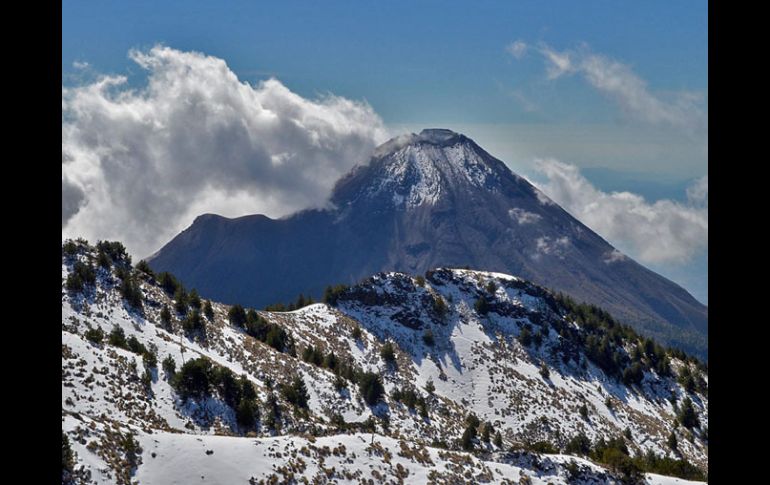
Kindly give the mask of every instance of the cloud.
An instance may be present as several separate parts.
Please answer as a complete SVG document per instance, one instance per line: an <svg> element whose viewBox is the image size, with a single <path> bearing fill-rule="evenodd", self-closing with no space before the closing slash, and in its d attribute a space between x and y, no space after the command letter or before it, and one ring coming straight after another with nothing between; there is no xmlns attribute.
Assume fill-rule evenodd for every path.
<svg viewBox="0 0 770 485"><path fill-rule="evenodd" d="M506 46L506 51L510 53L513 57L517 59L521 59L525 56L528 49L528 45L522 40L518 40Z"/></svg>
<svg viewBox="0 0 770 485"><path fill-rule="evenodd" d="M516 220L519 225L534 223L540 220L541 216L537 214L530 212L520 208L513 208L508 211L509 215Z"/></svg>
<svg viewBox="0 0 770 485"><path fill-rule="evenodd" d="M648 124L671 126L691 132L707 130L707 115L702 108L704 100L701 94L690 92L667 93L669 95L655 94L650 91L645 80L640 77L627 65L600 54L592 52L587 45L582 45L577 49L558 51L546 44L540 43L537 49L546 62L546 75L549 80L555 80L563 76L578 74L592 87L610 99L629 117ZM509 47L509 52L517 58L513 53Z"/></svg>
<svg viewBox="0 0 770 485"><path fill-rule="evenodd" d="M708 174L696 180L691 186L687 188L686 192L688 200L692 205L708 207Z"/></svg>
<svg viewBox="0 0 770 485"><path fill-rule="evenodd" d="M569 238L565 236L554 239L547 236L544 236L536 239L536 253L532 255L533 259L539 260L540 255L553 255L561 259L564 259L564 251L570 244Z"/></svg>
<svg viewBox="0 0 770 485"><path fill-rule="evenodd" d="M222 59L195 52L185 52L157 45L148 51L131 51L128 56L148 73L146 86L130 88L124 76L102 76L90 83L62 89L62 237L80 236L90 239L120 239L138 257L147 256L205 211L231 216L258 213L279 216L307 207L324 205L334 182L355 164L366 160L376 146L389 137L382 120L368 104L328 94L309 100L291 91L275 78L252 85L240 81Z"/></svg>
<svg viewBox="0 0 770 485"><path fill-rule="evenodd" d="M662 263L685 264L708 245L708 207L703 202L708 196L707 176L697 181L688 191L689 201L685 204L670 200L660 200L650 203L640 196L629 192L618 192L606 193L597 189L581 174L576 166L549 159L536 160L536 169L547 177L547 183L537 185L547 195L582 222L625 252L645 263ZM617 260L617 255L607 255L606 262Z"/></svg>

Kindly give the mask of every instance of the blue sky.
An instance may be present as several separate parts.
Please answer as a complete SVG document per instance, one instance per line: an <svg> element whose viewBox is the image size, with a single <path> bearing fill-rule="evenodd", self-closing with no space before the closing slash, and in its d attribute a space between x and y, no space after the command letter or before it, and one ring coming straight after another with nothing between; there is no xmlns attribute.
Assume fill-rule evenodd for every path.
<svg viewBox="0 0 770 485"><path fill-rule="evenodd" d="M62 65L65 87L81 84L88 73L128 75L129 87L141 89L148 74L127 56L131 49L147 50L159 43L183 52L195 51L224 60L241 81L255 83L273 77L303 98L314 99L326 93L368 102L390 131L416 131L424 127L448 127L466 133L512 168L535 180L534 158L551 158L586 169L582 174L602 191L628 190L644 196L650 204L662 197L686 202L685 187L707 173L708 53L707 2L641 2L443 1L208 2L190 1L68 2L62 3ZM688 287L701 301L707 301L705 251L702 247L687 261L667 270L668 264L647 264ZM605 72L618 69L628 88L618 89L596 77L596 61ZM570 67L554 74L551 54L570 57ZM517 40L527 46L518 58L509 48ZM88 70L74 66L88 63Z"/></svg>

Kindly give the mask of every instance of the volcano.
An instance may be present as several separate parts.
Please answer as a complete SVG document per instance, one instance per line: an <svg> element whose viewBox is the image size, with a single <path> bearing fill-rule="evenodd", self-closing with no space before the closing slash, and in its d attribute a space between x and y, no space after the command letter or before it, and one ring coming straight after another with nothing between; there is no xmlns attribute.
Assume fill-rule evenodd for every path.
<svg viewBox="0 0 770 485"><path fill-rule="evenodd" d="M512 274L607 310L617 319L662 342L707 358L708 309L681 287L626 256L466 136L446 129L427 129L417 134L402 135L379 146L367 163L355 167L335 184L328 208L305 210L277 220L258 214L231 219L211 214L202 215L148 260L153 270L170 272L208 298L261 308L268 304L294 300L300 293L320 297L327 285L341 283L351 284L380 271L396 271L419 274L436 267L468 268Z"/></svg>

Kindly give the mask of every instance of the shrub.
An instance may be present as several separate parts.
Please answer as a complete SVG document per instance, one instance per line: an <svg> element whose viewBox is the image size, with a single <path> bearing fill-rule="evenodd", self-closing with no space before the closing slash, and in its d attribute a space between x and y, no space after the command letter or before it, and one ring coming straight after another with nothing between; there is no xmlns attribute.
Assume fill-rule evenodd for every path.
<svg viewBox="0 0 770 485"><path fill-rule="evenodd" d="M677 415L678 422L687 429L691 429L699 427L699 420L696 412L689 397L685 397Z"/></svg>
<svg viewBox="0 0 770 485"><path fill-rule="evenodd" d="M96 275L94 269L91 265L80 261L75 261L72 271L68 274L66 282L66 289L71 292L76 293L82 291L87 286L93 286L96 281Z"/></svg>
<svg viewBox="0 0 770 485"><path fill-rule="evenodd" d="M157 276L157 280L159 284L164 291L169 297L175 294L177 290L181 285L177 279L171 274L167 272L162 272Z"/></svg>
<svg viewBox="0 0 770 485"><path fill-rule="evenodd" d="M111 345L122 348L127 348L127 345L124 331L123 331L122 327L115 326L108 336L108 343Z"/></svg>
<svg viewBox="0 0 770 485"><path fill-rule="evenodd" d="M81 292L84 288L84 284L81 277L77 273L73 272L68 275L66 281L65 286L68 291L72 293L77 293Z"/></svg>
<svg viewBox="0 0 770 485"><path fill-rule="evenodd" d="M313 364L317 366L321 366L323 362L323 353L312 345L310 345L304 349L302 353L302 357L303 361Z"/></svg>
<svg viewBox="0 0 770 485"><path fill-rule="evenodd" d="M607 448L604 452L600 461L607 465L611 471L620 474L625 483L638 483L642 477L642 471L628 455L615 448Z"/></svg>
<svg viewBox="0 0 770 485"><path fill-rule="evenodd" d="M544 363L542 363L539 372L543 379L548 380L550 376L550 372L548 366Z"/></svg>
<svg viewBox="0 0 770 485"><path fill-rule="evenodd" d="M150 277L152 278L156 277L154 273L147 262L145 260L141 260L136 264L135 268Z"/></svg>
<svg viewBox="0 0 770 485"><path fill-rule="evenodd" d="M432 301L432 308L435 314L438 316L439 320L444 320L448 313L448 308L443 298L439 295L434 295Z"/></svg>
<svg viewBox="0 0 770 485"><path fill-rule="evenodd" d="M244 399L237 405L236 412L236 420L239 426L245 429L252 429L258 419L259 411L258 407L254 400L248 400Z"/></svg>
<svg viewBox="0 0 770 485"><path fill-rule="evenodd" d="M472 450L474 446L473 441L476 436L476 429L470 426L467 426L463 433L462 438L461 436L460 444L463 450L468 451Z"/></svg>
<svg viewBox="0 0 770 485"><path fill-rule="evenodd" d="M201 300L197 290L193 289L189 292L188 300L189 306L196 310L200 310L202 306Z"/></svg>
<svg viewBox="0 0 770 485"><path fill-rule="evenodd" d="M160 316L161 324L162 328L167 329L165 330L171 331L171 314L167 306L165 305L161 308Z"/></svg>
<svg viewBox="0 0 770 485"><path fill-rule="evenodd" d="M422 338L423 338L424 343L429 346L433 346L435 343L435 339L431 329L427 329L424 333Z"/></svg>
<svg viewBox="0 0 770 485"><path fill-rule="evenodd" d="M112 263L116 264L120 264L127 267L131 267L131 259L122 243L115 241L99 241L96 246L97 250L109 257Z"/></svg>
<svg viewBox="0 0 770 485"><path fill-rule="evenodd" d="M181 285L177 287L173 297L174 301L174 306L175 310L179 315L183 315L187 313L188 309L188 297L186 291Z"/></svg>
<svg viewBox="0 0 770 485"><path fill-rule="evenodd" d="M172 381L172 385L182 398L186 400L191 397L198 398L202 398L210 394L211 386L210 378L212 369L212 365L210 361L203 357L187 361L175 375Z"/></svg>
<svg viewBox="0 0 770 485"><path fill-rule="evenodd" d="M168 355L162 362L162 367L164 372L169 378L174 376L176 369L176 365L175 361L171 355Z"/></svg>
<svg viewBox="0 0 770 485"><path fill-rule="evenodd" d="M364 372L359 378L359 390L367 405L373 406L380 400L384 393L384 388L380 378L377 374L370 372Z"/></svg>
<svg viewBox="0 0 770 485"><path fill-rule="evenodd" d="M205 332L205 325L198 310L192 310L184 319L182 322L182 327L185 332L191 334L197 332Z"/></svg>
<svg viewBox="0 0 770 485"><path fill-rule="evenodd" d="M100 327L90 329L85 332L84 337L90 342L97 344L101 344L104 338L104 333Z"/></svg>
<svg viewBox="0 0 770 485"><path fill-rule="evenodd" d="M67 256L73 256L78 253L79 247L77 243L73 240L69 239L63 243L62 248L62 252Z"/></svg>
<svg viewBox="0 0 770 485"><path fill-rule="evenodd" d="M341 284L334 286L327 286L324 293L323 302L335 307L340 296L347 291L349 287L343 284Z"/></svg>
<svg viewBox="0 0 770 485"><path fill-rule="evenodd" d="M478 298L474 304L474 308L477 313L482 316L487 315L490 309L489 303L483 295Z"/></svg>
<svg viewBox="0 0 770 485"><path fill-rule="evenodd" d="M247 320L246 313L244 309L241 305L234 305L229 309L228 314L228 319L231 325L238 327L243 328Z"/></svg>
<svg viewBox="0 0 770 485"><path fill-rule="evenodd" d="M147 351L144 345L133 335L127 339L126 344L126 349L138 355L144 355Z"/></svg>
<svg viewBox="0 0 770 485"><path fill-rule="evenodd" d="M332 350L330 353L326 355L323 361L323 367L327 368L333 371L336 371L338 364L338 360L336 356Z"/></svg>
<svg viewBox="0 0 770 485"><path fill-rule="evenodd" d="M97 262L98 266L105 269L109 269L110 268L112 263L108 255L102 251L98 251L97 256Z"/></svg>
<svg viewBox="0 0 770 485"><path fill-rule="evenodd" d="M362 332L361 328L357 325L354 325L354 326L351 332L351 336L356 340L360 340L362 336Z"/></svg>
<svg viewBox="0 0 770 485"><path fill-rule="evenodd" d="M419 275L415 277L415 283L420 287L424 287L425 283L425 280L424 276L420 275Z"/></svg>
<svg viewBox="0 0 770 485"><path fill-rule="evenodd" d="M389 341L383 345L380 351L380 355L383 360L388 364L395 364L396 360L395 352L393 344Z"/></svg>
<svg viewBox="0 0 770 485"><path fill-rule="evenodd" d="M268 332L270 328L270 324L254 310L250 309L246 314L246 319L244 327L246 331L246 333L261 341L265 341ZM240 315L235 315L236 320L240 319ZM236 313L240 313L237 309Z"/></svg>
<svg viewBox="0 0 770 485"><path fill-rule="evenodd" d="M347 383L345 379L339 375L336 375L333 383L334 387L337 392L341 392L343 388L347 388Z"/></svg>
<svg viewBox="0 0 770 485"><path fill-rule="evenodd" d="M265 407L266 412L265 415L264 423L267 428L277 430L280 425L280 410L277 399L274 393L270 392L266 398Z"/></svg>
<svg viewBox="0 0 770 485"><path fill-rule="evenodd" d="M142 292L138 284L134 281L132 277L127 277L123 279L120 288L121 294L125 301L132 307L138 310L141 310L143 306L143 297Z"/></svg>
<svg viewBox="0 0 770 485"><path fill-rule="evenodd" d="M532 344L532 334L528 326L525 325L522 329L518 337L519 342L524 346L527 347Z"/></svg>
<svg viewBox="0 0 770 485"><path fill-rule="evenodd" d="M583 419L587 420L588 418L588 410L586 405L584 404L582 404L579 409L579 413Z"/></svg>
<svg viewBox="0 0 770 485"><path fill-rule="evenodd" d="M550 443L546 441L537 441L539 442L532 443L528 445L528 449L533 452L538 453L553 454L558 453L558 450Z"/></svg>
<svg viewBox="0 0 770 485"><path fill-rule="evenodd" d="M675 452L678 452L678 441L674 432L672 431L669 435L667 442L668 447Z"/></svg>
<svg viewBox="0 0 770 485"><path fill-rule="evenodd" d="M585 434L581 432L570 439L567 443L565 449L565 453L570 454L584 456L588 456L591 452L591 442Z"/></svg>
<svg viewBox="0 0 770 485"><path fill-rule="evenodd" d="M631 366L627 367L623 373L623 380L626 385L640 384L642 382L644 373L641 364L635 361Z"/></svg>
<svg viewBox="0 0 770 485"><path fill-rule="evenodd" d="M426 392L432 396L435 391L435 387L434 383L432 379L429 379L426 384L425 387Z"/></svg>
<svg viewBox="0 0 770 485"><path fill-rule="evenodd" d="M145 351L142 355L145 368L149 369L157 367L157 354L152 351Z"/></svg>
<svg viewBox="0 0 770 485"><path fill-rule="evenodd" d="M280 352L284 352L288 348L289 344L289 337L285 330L277 325L271 325L270 329L267 334L265 341L265 343L276 350Z"/></svg>
<svg viewBox="0 0 770 485"><path fill-rule="evenodd" d="M487 283L486 287L486 291L490 294L494 295L496 292L498 287L497 287L496 283L492 280L491 280Z"/></svg>
<svg viewBox="0 0 770 485"><path fill-rule="evenodd" d="M242 385L229 368L217 366L213 369L211 376L212 385L216 388L220 396L226 404L233 408L237 407L241 400Z"/></svg>
<svg viewBox="0 0 770 485"><path fill-rule="evenodd" d="M206 318L210 321L213 321L214 317L214 313L213 308L210 301L206 300L204 307L204 314Z"/></svg>
<svg viewBox="0 0 770 485"><path fill-rule="evenodd" d="M63 483L66 483L65 480L68 482L71 478L71 474L74 472L74 468L75 462L74 455L68 438L62 429L62 473Z"/></svg>
<svg viewBox="0 0 770 485"><path fill-rule="evenodd" d="M498 430L495 434L494 438L493 443L497 448L501 448L503 444L502 437L499 431Z"/></svg>
<svg viewBox="0 0 770 485"><path fill-rule="evenodd" d="M241 388L241 393L242 399L246 399L253 400L257 399L257 395L253 385L248 379L246 375L243 373L239 379L239 384Z"/></svg>
<svg viewBox="0 0 770 485"><path fill-rule="evenodd" d="M282 385L281 388L281 392L284 399L297 407L304 409L308 409L308 401L309 397L304 382L300 376L295 376L291 383Z"/></svg>

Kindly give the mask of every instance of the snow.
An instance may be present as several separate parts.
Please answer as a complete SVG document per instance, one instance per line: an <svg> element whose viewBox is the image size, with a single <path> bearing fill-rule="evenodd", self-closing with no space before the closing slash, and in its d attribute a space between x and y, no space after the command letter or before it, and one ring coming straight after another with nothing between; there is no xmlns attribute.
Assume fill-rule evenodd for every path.
<svg viewBox="0 0 770 485"><path fill-rule="evenodd" d="M135 477L139 483L241 483L273 473L274 468L287 464L292 452L307 446L311 438L298 436L311 426L326 431L331 414L339 413L347 423L362 422L376 414L388 414L390 437L378 435L374 438L392 453L390 463L366 450L372 435L351 434L316 438L315 447L345 445L348 455L356 453L355 466L340 456L306 457L305 477L311 478L331 467L371 477L372 469L390 477L399 463L409 473L407 483L426 483L432 471L449 473L452 461L435 448L427 451L436 465L432 468L399 456L399 436L412 447L440 440L452 443L462 435L465 417L470 411L502 433L506 447L526 440L552 439L556 431L566 438L582 431L591 438L616 436L628 427L633 434L632 454L649 450L666 455L665 441L673 423L673 409L665 398L672 388L681 401L685 391L674 382L647 375L641 389L630 389L611 380L591 363L582 371L571 360L567 365L549 355L561 336L549 329L539 349L524 348L517 339L524 324L537 328L530 315L549 315L547 305L531 285L514 276L499 273L456 269L419 287L413 277L397 273L377 274L364 287L399 304L363 304L356 300L341 300L337 308L317 303L292 312L259 312L266 319L284 327L295 340L298 355L309 344L382 375L388 397L373 409L365 405L355 384L337 392L334 373L273 349L226 323L227 306L213 302L215 320L207 323L207 341L185 338L175 320L172 333L157 326L161 306L173 304L163 291L146 281L141 285L146 298L144 316L125 307L112 275L100 273L97 289L84 298L62 293L62 427L73 439L89 429L90 437L73 444L80 467L91 471L93 481L112 483L109 465L85 445L103 438L114 426L136 435L144 450ZM309 416L304 422L286 418L281 436L271 437L271 431L258 426L251 437L240 436L232 410L217 398L182 404L160 368L154 371L149 395L138 378L143 373L143 357L105 343L97 345L84 339L86 329L100 327L106 334L116 326L157 352L158 362L169 356L179 365L200 355L252 381L263 404L270 389L266 378L280 384L299 374L309 390ZM494 463L468 457L475 474L489 468L494 484L506 478L516 480L523 469L536 483L568 483L556 468L551 475L504 461L495 454ZM429 417L425 419L388 396L396 389L415 388L429 402ZM494 282L494 300L520 312L520 316L475 313L474 302ZM697 438L693 444L680 438L680 449L692 462L707 464L705 448ZM386 340L396 343L397 366L393 368L383 361L379 351ZM704 426L708 423L707 396L691 396ZM428 303L441 296L450 311L439 321ZM416 329L400 324L397 316L407 311L422 325ZM434 335L435 345L429 348L421 338L428 327ZM650 476L651 483L669 484L689 482ZM576 410L583 403L589 408L589 420L582 419ZM548 380L539 374L544 362L551 369ZM423 388L431 380L436 389L430 397ZM613 396L613 411L605 405L606 396ZM62 276L66 278L70 265L62 263ZM290 454L281 458L274 455L278 448ZM362 335L356 340L351 335L356 326ZM550 455L549 459L558 465L561 455ZM292 412L281 402L287 417ZM491 445L478 444L493 453Z"/></svg>

